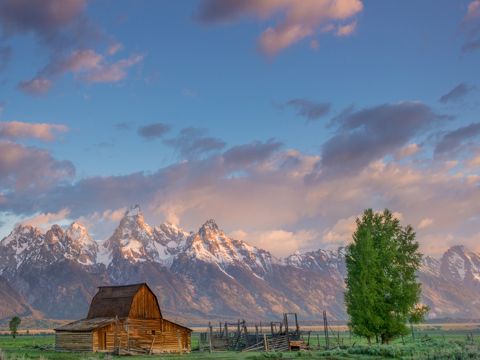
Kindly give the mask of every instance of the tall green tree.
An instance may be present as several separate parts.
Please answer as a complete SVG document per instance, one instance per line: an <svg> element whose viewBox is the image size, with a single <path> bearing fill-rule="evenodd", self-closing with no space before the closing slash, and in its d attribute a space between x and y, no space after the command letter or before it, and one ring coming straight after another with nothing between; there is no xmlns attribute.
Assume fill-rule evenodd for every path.
<svg viewBox="0 0 480 360"><path fill-rule="evenodd" d="M21 320L18 316L14 316L10 321L9 324L9 328L12 335L15 340L17 333L18 335L18 326L20 325L21 321Z"/></svg>
<svg viewBox="0 0 480 360"><path fill-rule="evenodd" d="M381 339L381 343L387 343L394 338L408 333L407 321L411 320L411 315L419 301L421 288L416 276L416 270L420 267L422 256L418 250L419 246L415 239L415 233L411 226L402 227L398 219L393 216L392 212L386 209L381 213L376 213L371 209L367 209L363 214L362 218L356 220L357 227L353 237L353 242L346 248L346 263L347 271L345 301L350 320L349 324L353 332L358 335L365 336L370 343L372 338Z"/></svg>

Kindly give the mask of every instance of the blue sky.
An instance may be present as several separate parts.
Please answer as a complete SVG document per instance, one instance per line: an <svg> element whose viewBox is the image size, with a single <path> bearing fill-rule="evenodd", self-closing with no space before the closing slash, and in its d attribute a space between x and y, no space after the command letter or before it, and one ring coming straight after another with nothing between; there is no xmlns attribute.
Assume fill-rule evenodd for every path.
<svg viewBox="0 0 480 360"><path fill-rule="evenodd" d="M4 162L0 161L0 192L5 198L0 204L1 235L6 235L17 222L85 221L99 238L105 237L119 218L111 215L138 201L152 223L170 220L192 229L214 216L225 230L267 248L278 242L285 243L285 251L339 245L348 241L351 220L367 207L388 207L419 228L419 237L426 251L458 242L477 244L479 229L467 221L478 216L478 209L473 203L478 195L478 119L480 40L480 1L471 1L265 0L237 2L228 0L162 1L133 0L41 0L33 6L26 1L0 0L1 55L0 90L1 114L0 140L5 143ZM384 187L372 187L372 167L378 171L416 172L414 177ZM14 123L63 125L65 130L52 129L53 140L32 132L19 136ZM461 217L442 228L435 228L448 215L437 210L457 197L462 187ZM364 198L355 193L350 200L335 201L336 183L343 194L356 190L369 195ZM140 129L155 125L163 125L166 131L141 137ZM27 173L30 161L57 169L52 171ZM409 203L418 201L414 193L429 193L430 207ZM26 154L21 162L7 153L16 146ZM253 196L247 204L242 203L257 188L266 198ZM20 177L32 178L30 185L18 186ZM297 168L285 168L285 159L294 159ZM228 151L235 155L235 165L228 164ZM309 118L305 113L321 109L326 110ZM328 157L341 165L328 168ZM251 205L262 213L249 215ZM78 199L92 199L87 207ZM36 157L42 150L49 159ZM404 188L405 181L413 181L410 188ZM38 177L50 178L40 185ZM141 180L130 179L137 172ZM273 207L272 216L263 215ZM282 173L290 181L281 182ZM437 149L444 138L446 145Z"/></svg>

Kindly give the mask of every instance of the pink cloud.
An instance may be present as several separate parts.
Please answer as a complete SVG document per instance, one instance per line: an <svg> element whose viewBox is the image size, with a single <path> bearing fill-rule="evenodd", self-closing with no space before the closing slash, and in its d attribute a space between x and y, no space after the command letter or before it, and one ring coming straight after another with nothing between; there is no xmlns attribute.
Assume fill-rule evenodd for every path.
<svg viewBox="0 0 480 360"><path fill-rule="evenodd" d="M132 55L128 58L122 59L112 63L103 55L98 53L92 49L85 49L81 50L77 50L62 58L55 59L42 70L37 76L30 80L21 83L20 88L28 93L37 95L47 93L53 84L52 79L66 73L71 73L78 76L80 80L90 83L101 83L118 82L126 78L128 74L128 69L142 61L144 56L137 54Z"/></svg>
<svg viewBox="0 0 480 360"><path fill-rule="evenodd" d="M85 50L79 50L74 52L71 56L66 58L58 64L54 65L55 69L52 70L55 72L64 72L68 71L75 72L79 72L89 70L98 67L104 61L104 57L91 49L87 49Z"/></svg>
<svg viewBox="0 0 480 360"><path fill-rule="evenodd" d="M21 222L23 225L30 225L32 226L46 228L60 221L64 221L68 216L71 210L65 208L55 213L41 213L25 220Z"/></svg>
<svg viewBox="0 0 480 360"><path fill-rule="evenodd" d="M75 172L73 164L68 161L59 161L53 158L48 151L32 147L26 147L22 145L6 141L0 141L0 189L31 192L44 190L74 176Z"/></svg>
<svg viewBox="0 0 480 360"><path fill-rule="evenodd" d="M259 38L259 47L266 54L273 55L286 48L315 33L318 27L321 27L320 32L324 29L334 27L334 23L346 20L351 18L363 10L363 4L361 0L298 0L294 1L286 0L247 0L243 1L227 0L205 0L202 4L199 15L200 19L205 22L221 22L234 20L244 15L258 17L262 19L267 19L278 14L283 15L283 19L277 24L266 29ZM357 22L353 22L348 25L339 28L339 35L346 36L352 34Z"/></svg>
<svg viewBox="0 0 480 360"><path fill-rule="evenodd" d="M469 21L475 18L476 18L480 17L480 0L475 0L471 2L468 7L467 13L465 16L465 21Z"/></svg>
<svg viewBox="0 0 480 360"><path fill-rule="evenodd" d="M42 95L47 93L50 89L52 85L52 83L49 79L41 77L36 77L30 80L19 82L19 88L25 92L31 95Z"/></svg>
<svg viewBox="0 0 480 360"><path fill-rule="evenodd" d="M356 29L357 25L357 21L356 20L348 24L340 26L339 27L337 30L336 35L341 37L348 36L354 33Z"/></svg>
<svg viewBox="0 0 480 360"><path fill-rule="evenodd" d="M0 122L0 138L18 139L21 138L33 138L45 141L53 141L55 137L55 132L64 132L68 131L68 127L64 125L57 124L37 123L28 123L16 121L11 121L7 122Z"/></svg>
<svg viewBox="0 0 480 360"><path fill-rule="evenodd" d="M102 83L117 82L123 80L127 75L127 70L131 67L139 63L143 60L144 56L139 54L135 54L125 59L120 60L114 63L108 64L102 64L98 66L91 69L91 71L86 72L82 79L88 82L93 83Z"/></svg>
<svg viewBox="0 0 480 360"><path fill-rule="evenodd" d="M114 55L123 49L123 45L117 41L109 46L107 50L107 54L112 56L113 55Z"/></svg>

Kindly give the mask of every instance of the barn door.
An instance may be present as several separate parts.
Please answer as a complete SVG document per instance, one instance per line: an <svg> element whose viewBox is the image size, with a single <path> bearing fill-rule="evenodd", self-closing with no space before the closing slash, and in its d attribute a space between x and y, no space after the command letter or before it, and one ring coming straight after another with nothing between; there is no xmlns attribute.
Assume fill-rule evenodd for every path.
<svg viewBox="0 0 480 360"><path fill-rule="evenodd" d="M98 349L101 350L106 350L106 335L107 335L105 330L100 330L97 332L98 336Z"/></svg>

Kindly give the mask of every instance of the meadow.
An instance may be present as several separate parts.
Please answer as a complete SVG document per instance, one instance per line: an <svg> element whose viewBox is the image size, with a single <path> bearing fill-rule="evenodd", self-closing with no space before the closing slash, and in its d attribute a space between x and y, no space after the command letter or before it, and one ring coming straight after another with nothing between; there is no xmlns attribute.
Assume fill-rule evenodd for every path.
<svg viewBox="0 0 480 360"><path fill-rule="evenodd" d="M151 356L129 356L128 359L173 359L177 358L188 359L243 359L247 360L266 359L296 359L300 358L313 359L381 359L385 358L406 359L480 359L480 324L462 325L431 325L420 327L415 330L415 339L411 335L395 340L391 345L381 345L373 344L369 346L364 339L353 336L342 328L335 332L330 334L330 349L325 349L325 338L323 332L313 328L309 338L311 350L306 351L277 353L271 352L249 352L243 353L198 351L199 332L192 333L192 350L191 354ZM112 359L116 357L108 354L96 353L58 353L54 351L54 336L50 334L44 335L22 334L15 339L7 335L0 335L0 360L41 359L66 360L77 359L91 360L104 359ZM304 340L308 340L307 335Z"/></svg>

